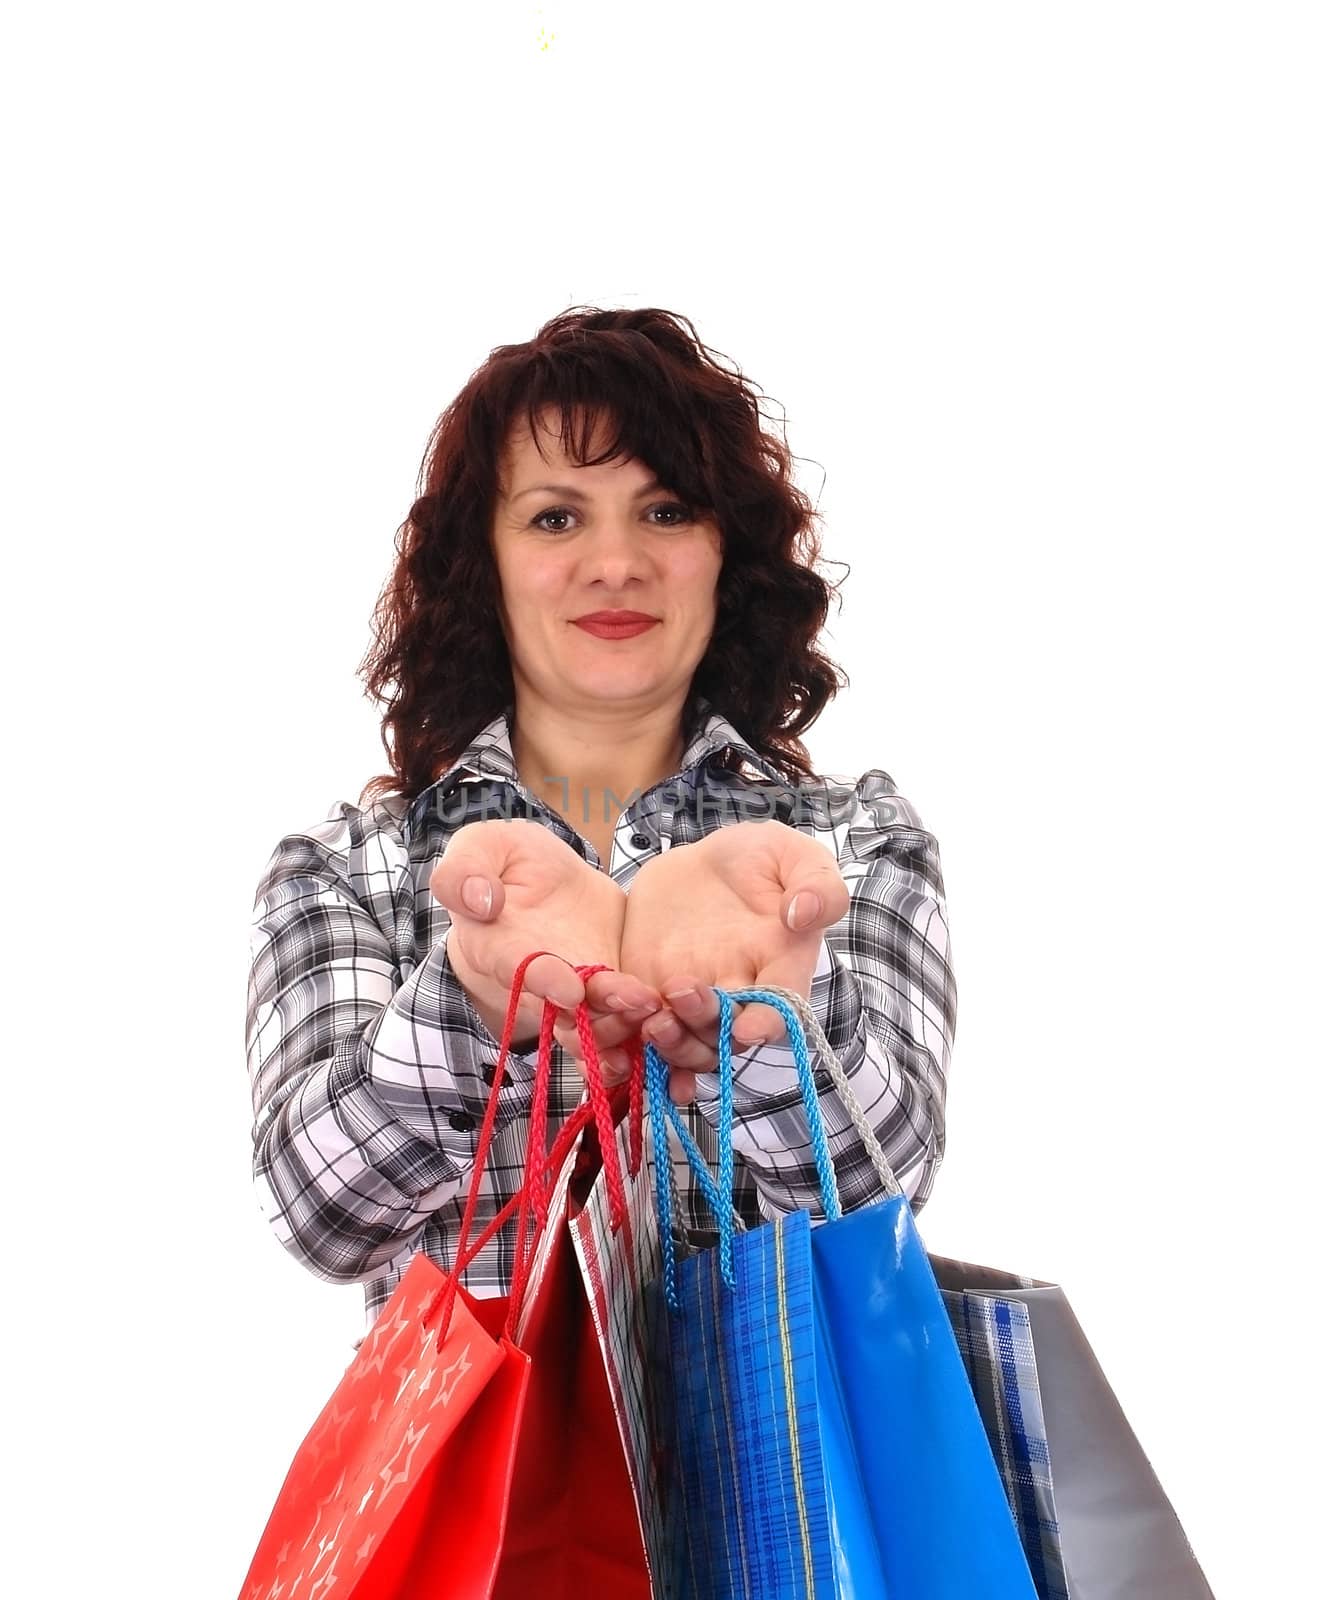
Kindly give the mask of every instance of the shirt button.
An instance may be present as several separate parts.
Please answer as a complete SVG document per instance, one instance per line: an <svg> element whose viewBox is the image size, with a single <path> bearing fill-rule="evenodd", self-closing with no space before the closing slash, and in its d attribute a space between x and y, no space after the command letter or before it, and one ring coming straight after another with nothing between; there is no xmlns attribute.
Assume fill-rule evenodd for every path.
<svg viewBox="0 0 1326 1600"><path fill-rule="evenodd" d="M449 1116L449 1123L452 1129L460 1133L466 1133L472 1131L476 1125L474 1117L465 1111L456 1111Z"/></svg>
<svg viewBox="0 0 1326 1600"><path fill-rule="evenodd" d="M643 849L648 847L652 842L649 836L638 832L632 834L630 840L631 845L638 849Z"/></svg>

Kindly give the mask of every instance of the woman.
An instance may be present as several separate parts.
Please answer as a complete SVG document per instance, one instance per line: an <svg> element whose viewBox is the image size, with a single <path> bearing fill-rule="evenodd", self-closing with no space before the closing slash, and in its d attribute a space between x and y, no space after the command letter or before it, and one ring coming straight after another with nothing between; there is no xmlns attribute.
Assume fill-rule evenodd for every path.
<svg viewBox="0 0 1326 1600"><path fill-rule="evenodd" d="M854 782L816 776L799 738L844 680L815 644L832 590L815 572L814 510L790 481L788 449L765 431L749 385L715 361L687 319L650 309L564 312L527 344L498 347L439 420L379 612L366 683L378 699L393 685L383 731L392 769L320 822L282 837L257 887L245 1038L254 1104L254 1171L264 1210L281 1242L320 1278L364 1284L369 1327L419 1248L448 1270L516 964L532 950L552 951L529 966L478 1223L509 1199L519 1181L543 1001L561 1007L551 1121L554 1129L582 1098L573 1008L585 999L606 1069L620 1075L635 1037L652 1039L673 1067L673 1092L702 1151L715 1160L717 986L781 983L809 997L913 1204L923 1206L943 1153L943 1109L956 1006L938 847L885 771L872 768ZM746 1219L818 1205L818 1186L781 1013L747 1005L734 1023L737 1184ZM879 1198L874 1172L836 1095L824 1090L824 1114L846 1209ZM505 1292L511 1267L509 1227L471 1265L464 1281L478 1295ZM678 1153L681 1212L697 1245L712 1241L712 1220ZM610 967L583 984L572 968L590 962Z"/></svg>

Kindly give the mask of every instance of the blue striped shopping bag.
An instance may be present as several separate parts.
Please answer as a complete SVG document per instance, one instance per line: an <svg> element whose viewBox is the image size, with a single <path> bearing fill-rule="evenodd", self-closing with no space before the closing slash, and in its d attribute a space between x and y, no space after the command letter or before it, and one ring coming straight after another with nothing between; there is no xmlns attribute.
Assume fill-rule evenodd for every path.
<svg viewBox="0 0 1326 1600"><path fill-rule="evenodd" d="M843 1215L798 1010L778 990L719 992L719 1163L712 1174L667 1094L667 1064L651 1044L645 1053L662 1263L661 1276L646 1296L645 1319L654 1374L657 1477L664 1539L656 1585L671 1600L759 1596L765 1600L1036 1600L1037 1592L946 1309L906 1199L863 1116L858 1120L877 1158L885 1199ZM819 1174L825 1221L814 1226L804 1210L746 1232L733 1212L731 1021L733 1001L773 1004L787 1021ZM673 1230L667 1125L673 1128L718 1221L719 1245L679 1260Z"/></svg>

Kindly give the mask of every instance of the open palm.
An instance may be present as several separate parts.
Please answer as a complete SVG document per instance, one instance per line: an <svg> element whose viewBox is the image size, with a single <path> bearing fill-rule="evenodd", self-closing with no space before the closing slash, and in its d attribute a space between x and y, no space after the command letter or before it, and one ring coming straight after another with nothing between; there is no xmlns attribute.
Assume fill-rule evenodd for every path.
<svg viewBox="0 0 1326 1600"><path fill-rule="evenodd" d="M559 1007L555 1038L577 1059L585 1053L573 1016L582 999L588 1008L595 1043L609 1082L623 1077L629 1066L629 1048L641 1035L654 1041L673 1069L673 1097L683 1102L693 1096L694 1073L716 1067L719 1008L713 990L775 984L808 995L824 929L845 915L849 894L832 854L815 840L775 821L747 822L720 829L695 844L671 849L640 868L627 895L609 876L588 866L566 843L536 822L513 820L471 824L454 836L433 872L430 887L453 918L447 941L449 960L491 1033L500 1035L516 968L534 950L554 952L530 963L512 1037L519 1043L538 1036L545 999ZM774 1008L754 1005L738 1008L732 1039L737 1049L783 1036L783 1018ZM583 984L572 968L592 963L609 968ZM467 898L467 879L489 887L487 902ZM796 927L787 921L795 901Z"/></svg>
<svg viewBox="0 0 1326 1600"><path fill-rule="evenodd" d="M588 867L572 848L538 822L518 819L471 824L454 835L432 872L429 888L452 915L447 937L448 960L492 1033L500 1034L517 966L536 949L551 952L532 962L525 975L514 1035L516 1042L538 1035L545 999L572 1013L582 999L595 997L573 970L576 965L617 964L626 906L626 895L609 877ZM599 975L598 998L602 997L604 975Z"/></svg>
<svg viewBox="0 0 1326 1600"><path fill-rule="evenodd" d="M668 851L642 866L630 890L620 949L620 967L663 995L668 1004L644 1023L644 1031L673 1067L674 1098L689 1099L693 1093L693 1073L715 1069L719 1010L713 990L777 984L808 996L824 931L845 915L850 895L834 857L823 845L787 825L772 821L752 821L721 828L693 845ZM772 1007L754 1004L737 1008L732 1039L736 1049L783 1037L782 1015ZM795 901L795 926L788 925Z"/></svg>

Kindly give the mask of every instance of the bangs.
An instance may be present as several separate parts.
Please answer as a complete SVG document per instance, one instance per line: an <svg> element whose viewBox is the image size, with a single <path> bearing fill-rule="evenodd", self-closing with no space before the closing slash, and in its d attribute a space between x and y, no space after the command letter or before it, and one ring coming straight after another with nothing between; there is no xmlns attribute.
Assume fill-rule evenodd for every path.
<svg viewBox="0 0 1326 1600"><path fill-rule="evenodd" d="M590 467L632 459L651 469L660 482L698 511L713 513L717 488L709 481L699 435L687 416L682 395L668 395L662 369L645 374L636 365L622 366L600 360L591 367L566 347L539 355L520 393L512 397L508 415L519 418L546 462L545 439L552 437L575 467Z"/></svg>

